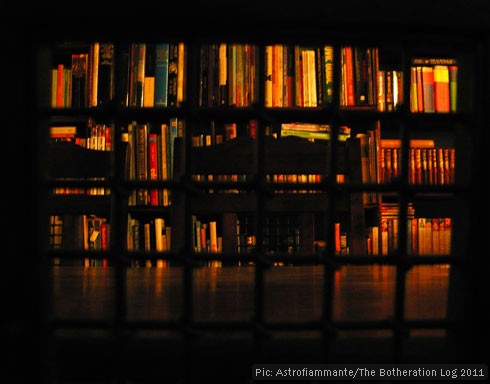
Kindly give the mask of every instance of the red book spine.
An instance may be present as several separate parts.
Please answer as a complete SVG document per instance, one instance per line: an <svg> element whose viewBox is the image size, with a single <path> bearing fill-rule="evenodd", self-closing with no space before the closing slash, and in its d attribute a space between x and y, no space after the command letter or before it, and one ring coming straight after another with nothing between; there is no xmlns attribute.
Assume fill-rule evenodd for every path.
<svg viewBox="0 0 490 384"><path fill-rule="evenodd" d="M157 140L158 138L156 133L149 133L149 166L150 180L158 180L158 157ZM158 189L152 188L150 191L150 205L155 206L159 204L159 198Z"/></svg>
<svg viewBox="0 0 490 384"><path fill-rule="evenodd" d="M60 108L65 106L64 103L64 67L63 63L58 65L57 74L57 82L56 107Z"/></svg>

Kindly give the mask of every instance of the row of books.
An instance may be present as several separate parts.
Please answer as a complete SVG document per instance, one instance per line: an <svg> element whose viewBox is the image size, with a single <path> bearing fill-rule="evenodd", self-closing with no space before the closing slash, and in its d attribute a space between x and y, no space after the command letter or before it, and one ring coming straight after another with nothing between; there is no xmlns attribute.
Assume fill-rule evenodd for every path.
<svg viewBox="0 0 490 384"><path fill-rule="evenodd" d="M182 119L171 117L168 122L155 125L148 123L139 123L135 121L128 124L127 128L122 134L122 140L128 143L127 160L127 173L129 180L136 180L140 181L151 180L171 180L173 175L173 162L174 142L176 137L183 137L184 133L184 122ZM171 204L171 192L166 188L159 189L155 188L139 188L131 193L129 197L129 205L133 206L138 205L167 206Z"/></svg>
<svg viewBox="0 0 490 384"><path fill-rule="evenodd" d="M70 55L70 62L62 62L55 64L51 71L51 108L79 108L94 107L104 105L114 100L117 86L121 96L120 104L127 107L175 107L181 104L185 98L185 71L186 55L185 44L181 42L152 44L148 43L130 43L124 46L117 46L117 53L114 42L94 42L89 44L87 49L74 52ZM117 65L120 70L116 73L116 59L122 61Z"/></svg>
<svg viewBox="0 0 490 384"><path fill-rule="evenodd" d="M110 223L107 218L94 215L80 214L65 214L61 215L50 215L50 249L77 250L83 250L87 251L94 250L108 250L110 245ZM82 265L86 267L97 266L108 267L108 259L84 257L82 262L75 260L68 260L58 257L54 259L54 265Z"/></svg>
<svg viewBox="0 0 490 384"><path fill-rule="evenodd" d="M89 118L86 125L82 127L75 125L56 125L50 127L49 138L51 142L56 142L60 141L71 142L88 150L109 151L113 150L113 144L114 126L102 123L97 123L94 119ZM99 195L106 195L110 194L110 189L102 187L92 187L88 188L74 187L56 187L53 191L54 194L76 194Z"/></svg>
<svg viewBox="0 0 490 384"><path fill-rule="evenodd" d="M186 73L187 51L185 42L148 43L136 42L116 46L111 42L92 42L87 49L71 53L69 62L54 63L51 72L51 106L57 108L79 108L100 106L114 100L117 91L121 98L120 103L127 107L178 107L186 100ZM330 45L307 46L276 43L266 45L264 51L264 106L276 108L301 107L315 107L327 105L333 101L334 73L334 47ZM247 107L259 101L259 50L257 45L244 43L214 43L200 45L198 104L202 107L230 106ZM340 46L340 66L339 105L346 107L366 106L381 111L395 111L403 102L403 72L394 68L381 68L378 47ZM455 112L457 108L457 89L458 67L456 59L431 57L427 58L414 57L410 69L410 108L412 112L442 113Z"/></svg>
<svg viewBox="0 0 490 384"><path fill-rule="evenodd" d="M457 88L458 68L456 59L430 58L417 58L412 61L412 65L410 69L411 82L410 95L410 111L417 113L421 112L430 113L448 113L457 111Z"/></svg>
<svg viewBox="0 0 490 384"><path fill-rule="evenodd" d="M277 44L273 44L265 46L265 95L264 106L269 107L315 107L325 105L332 101L333 93L333 71L334 47L329 45L319 46L308 46Z"/></svg>
<svg viewBox="0 0 490 384"><path fill-rule="evenodd" d="M425 217L416 217L413 206L409 203L406 219L406 250L407 254L415 256L434 255L450 255L451 251L452 225L452 218L448 217L437 217L433 218ZM380 225L376 226L372 226L367 229L366 242L366 247L368 255L383 256L388 255L399 250L400 222L400 214L398 205L394 203L382 203L380 210Z"/></svg>
<svg viewBox="0 0 490 384"><path fill-rule="evenodd" d="M365 47L343 46L340 51L341 73L340 105L349 107L369 105L376 106L378 102L378 92L379 52L378 48L374 47Z"/></svg>
<svg viewBox="0 0 490 384"><path fill-rule="evenodd" d="M55 108L77 108L92 107L105 104L113 100L115 89L115 68L114 43L110 42L94 42L89 45L88 50L74 52L70 54L70 63L62 62L58 63L51 71L51 106Z"/></svg>
<svg viewBox="0 0 490 384"><path fill-rule="evenodd" d="M171 250L171 244L172 228L163 217L155 217L146 221L141 220L133 217L129 213L128 217L127 234L127 251L146 251L167 252ZM168 261L161 259L152 260L148 259L143 262L139 260L132 260L132 267L155 267L159 268L168 266Z"/></svg>
<svg viewBox="0 0 490 384"><path fill-rule="evenodd" d="M411 139L408 144L408 180L410 184L440 185L455 184L456 151L454 147L441 147L436 145L434 139ZM363 183L378 184L391 182L401 175L402 165L402 141L398 139L381 139L380 129L379 124L373 129L355 135L360 140L361 150L361 166ZM375 204L381 200L378 192L363 192L364 205Z"/></svg>
<svg viewBox="0 0 490 384"><path fill-rule="evenodd" d="M204 107L230 106L241 107L246 107L251 105L258 100L258 49L257 45L236 43L215 43L200 46L200 71L199 106Z"/></svg>
<svg viewBox="0 0 490 384"><path fill-rule="evenodd" d="M409 183L414 184L436 185L453 184L455 180L455 148L442 147L432 148L409 147L409 152L408 173ZM381 147L379 152L380 162L380 183L388 183L400 176L402 164L401 159L401 149L397 148Z"/></svg>

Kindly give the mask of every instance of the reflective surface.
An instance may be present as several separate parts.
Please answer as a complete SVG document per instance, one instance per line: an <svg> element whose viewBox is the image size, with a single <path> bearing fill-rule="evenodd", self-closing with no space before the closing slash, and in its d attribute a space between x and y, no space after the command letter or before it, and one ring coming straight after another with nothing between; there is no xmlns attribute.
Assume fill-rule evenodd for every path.
<svg viewBox="0 0 490 384"><path fill-rule="evenodd" d="M361 321L366 320L382 320L392 318L394 312L396 271L394 267L382 266L347 266L335 272L333 286L333 320ZM255 271L253 267L196 268L193 273L192 296L192 309L195 321L220 321L249 320L254 316ZM108 319L114 316L115 311L116 285L115 270L111 268L95 268L59 267L53 269L52 307L50 312L55 318L82 319ZM290 322L318 320L323 312L325 286L324 281L324 270L322 266L273 267L264 273L265 320L270 321ZM184 289L183 269L178 267L163 268L133 268L126 270L127 316L128 320L177 320L183 315ZM406 276L405 315L408 319L443 318L446 313L449 266L418 266L409 271Z"/></svg>

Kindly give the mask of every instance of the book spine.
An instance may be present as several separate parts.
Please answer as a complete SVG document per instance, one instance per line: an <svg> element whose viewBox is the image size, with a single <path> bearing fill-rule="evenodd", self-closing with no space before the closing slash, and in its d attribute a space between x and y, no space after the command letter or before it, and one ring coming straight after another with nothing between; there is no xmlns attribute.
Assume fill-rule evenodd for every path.
<svg viewBox="0 0 490 384"><path fill-rule="evenodd" d="M158 157L158 134L151 132L153 133L149 133L148 141L149 157L149 172L150 180L158 180L159 176ZM149 192L149 201L150 205L155 206L159 206L159 196L158 189L152 187Z"/></svg>
<svg viewBox="0 0 490 384"><path fill-rule="evenodd" d="M117 74L117 82L115 82L115 97L117 98L117 102L122 106L127 107L129 106L130 75L130 70L131 44L122 44L115 47L115 77Z"/></svg>
<svg viewBox="0 0 490 384"><path fill-rule="evenodd" d="M455 65L450 65L449 68L449 75L450 97L450 111L452 112L456 112L457 110L457 94L458 86L457 88L458 67Z"/></svg>
<svg viewBox="0 0 490 384"><path fill-rule="evenodd" d="M146 43L145 60L144 78L143 91L143 107L154 107L155 95L155 44Z"/></svg>
<svg viewBox="0 0 490 384"><path fill-rule="evenodd" d="M169 53L168 76L168 86L167 105L170 107L177 107L178 79L178 56L179 48L177 43L169 43Z"/></svg>
<svg viewBox="0 0 490 384"><path fill-rule="evenodd" d="M446 113L450 112L451 103L450 98L449 67L444 65L436 65L433 70L434 74L434 89L435 111L439 113Z"/></svg>
<svg viewBox="0 0 490 384"><path fill-rule="evenodd" d="M181 106L183 102L184 102L186 98L186 94L185 90L186 86L186 45L182 42L178 42L178 49L177 72L177 106Z"/></svg>
<svg viewBox="0 0 490 384"><path fill-rule="evenodd" d="M434 78L433 67L424 66L422 69L422 75L423 97L423 111L426 113L431 113L435 112L434 88Z"/></svg>
<svg viewBox="0 0 490 384"><path fill-rule="evenodd" d="M325 75L325 103L330 104L333 100L333 82L334 74L333 65L334 57L334 50L333 46L327 45L324 48Z"/></svg>
<svg viewBox="0 0 490 384"><path fill-rule="evenodd" d="M148 180L148 128L147 124L138 124L136 130L136 172L137 180ZM137 192L137 205L147 205L148 201L148 190L144 188L139 188Z"/></svg>
<svg viewBox="0 0 490 384"><path fill-rule="evenodd" d="M325 74L324 60L325 60L323 55L324 53L321 47L317 47L315 50L315 58L316 80L316 87L317 105L325 105Z"/></svg>
<svg viewBox="0 0 490 384"><path fill-rule="evenodd" d="M227 51L227 44L222 42L219 46L218 53L219 58L218 61L218 87L219 101L219 105L223 106L227 106L228 94L228 89L227 68L228 64Z"/></svg>
<svg viewBox="0 0 490 384"><path fill-rule="evenodd" d="M99 56L98 79L97 101L97 105L103 105L108 103L114 99L114 75L115 67L114 58L115 60L114 51L114 43L110 42L101 42L99 46Z"/></svg>
<svg viewBox="0 0 490 384"><path fill-rule="evenodd" d="M272 107L272 86L273 64L273 49L272 45L267 45L265 48L265 86L264 99L265 97L264 103L265 107Z"/></svg>
<svg viewBox="0 0 490 384"><path fill-rule="evenodd" d="M167 107L168 83L169 50L169 44L167 43L156 44L155 51L155 80L154 101L154 105L158 107Z"/></svg>

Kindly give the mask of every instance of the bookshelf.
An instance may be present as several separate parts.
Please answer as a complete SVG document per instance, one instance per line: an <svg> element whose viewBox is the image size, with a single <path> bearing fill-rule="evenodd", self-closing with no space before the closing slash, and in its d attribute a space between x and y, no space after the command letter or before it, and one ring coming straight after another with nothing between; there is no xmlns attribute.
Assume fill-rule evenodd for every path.
<svg viewBox="0 0 490 384"><path fill-rule="evenodd" d="M124 314L126 295L124 279L128 267L182 266L185 307L181 325L192 327L192 270L205 262L231 260L233 265L243 263L255 267L256 298L252 328L256 325L281 329L281 325L268 325L263 320L264 274L271 264L317 264L329 266L372 265L393 265L397 272L393 321L376 324L334 323L328 306L335 298L332 290L333 276L326 267L322 323L339 330L381 328L390 332L393 343L393 359L403 359L404 329L448 329L452 313L461 313L458 300L451 300L447 318L410 321L404 317L404 281L406 268L416 265L449 265L455 282L461 277L455 267L469 250L475 235L464 224L476 211L471 201L475 180L471 170L481 155L471 156L483 118L477 112L479 84L471 74L482 62L479 44L459 36L427 33L424 43L403 30L387 38L382 32L374 30L367 34L359 30L340 32L334 28L323 30L300 28L301 33L262 26L261 33L234 32L225 37L219 29L210 29L198 40L189 32L156 33L155 28L147 26L139 31L125 31L121 34L105 29L84 34L80 30L55 38L44 36L42 52L38 52L39 72L46 74L60 61L70 64L67 58L75 51L90 52L92 42L113 41L115 46L114 102L97 106L51 108L47 90L51 89L46 75L39 80L41 92L38 114L40 169L51 168L43 160L48 151L49 129L61 121L77 125L80 131L90 126L90 120L113 128L113 148L104 155L111 164L119 164L120 155L127 156L126 139L132 128L146 125L148 132L161 134L163 127L177 120L181 125L176 151L183 164L165 164L175 173L172 177L143 175L121 166L112 167L105 181L84 180L66 185L110 188L110 194L101 198L64 196L55 206L47 205L40 210L40 220L45 236L40 236L40 256L48 263L66 253L71 259L83 261L88 253L49 249L48 217L54 212L98 212L111 218L110 249L90 254L97 259L107 259L114 270L118 285L116 317L123 326L128 326ZM266 106L267 49L272 46L334 47L332 99L310 107L300 105ZM185 44L185 77L181 80L179 102L168 106L124 104L121 69L127 56L120 52L134 42ZM240 49L254 45L256 58L253 94L245 105L205 105L201 86L203 49L219 43L239 43ZM282 187L297 189L296 180L282 185L267 178L267 157L269 140L275 143L302 142L293 149L328 147L337 155L321 150L318 155L328 159L329 175L321 183L308 185L319 192L304 197L299 193L283 194ZM427 57L456 61L458 66L457 110L441 113L416 112L410 109L412 83L410 75L414 59ZM378 70L395 76L397 99L384 98L384 103L351 104L344 92L343 47L375 48L379 55ZM242 238L235 232L237 221L252 223L252 227L268 230L267 212L291 213L292 202L288 198L294 201L293 217L311 234L308 242L302 239L291 254L286 247L272 256L265 246L266 233L254 230L250 240L256 246L253 251L242 253L239 242L247 241L246 232ZM411 183L411 140L434 140L434 149L455 148L455 183ZM389 150L392 161L394 152L400 161L389 164L398 171L382 180L374 176L379 169L369 176L363 175L361 151L352 158L341 156L344 147L361 149L362 134L370 134L380 140L400 140L399 148ZM453 219L450 245L435 253L433 243L424 251L409 252L410 230L408 225L412 209L415 219ZM192 236L194 214L210 222L217 220L222 252L195 252ZM328 124L333 131L329 144L310 143L303 139L281 137L281 125L301 122L317 125ZM398 242L387 241L388 255L383 253L382 222L386 217L385 208L397 206ZM194 175L208 175L208 157L213 155L219 158L226 174L252 173L252 177L244 179L196 179ZM196 137L205 138L209 129L223 129L224 138L228 124L236 124L238 138L202 146L192 140ZM149 231L147 247L128 242L129 214L136 221L140 232ZM165 221L161 229L170 224L165 251L158 250L151 233L157 219ZM342 231L347 237L348 253L337 253L337 219L341 220ZM159 203L148 203L150 196L138 201L139 192L156 190ZM344 143L334 139L345 125L350 128L350 138ZM238 151L244 151L251 168L239 170ZM313 238L312 216L323 237ZM299 174L306 169L299 161L289 164L289 171L297 165ZM372 233L374 227L380 237L374 252ZM397 222L391 221L386 234L391 237ZM143 91L144 80L134 83L138 93ZM328 331L321 331L324 343L329 344ZM168 323L156 324L157 329L172 328ZM259 349L263 341L258 333L254 333ZM50 201L52 195L40 193L43 201ZM226 76L214 73L219 85ZM218 98L231 95L218 89ZM255 128L255 139L250 135L251 122ZM221 189L232 189L233 193L216 193ZM373 90L378 86L372 79L369 83ZM165 192L172 203L164 203ZM331 177L341 172L346 178ZM146 322L141 329L155 326ZM248 193L234 193L243 188Z"/></svg>

